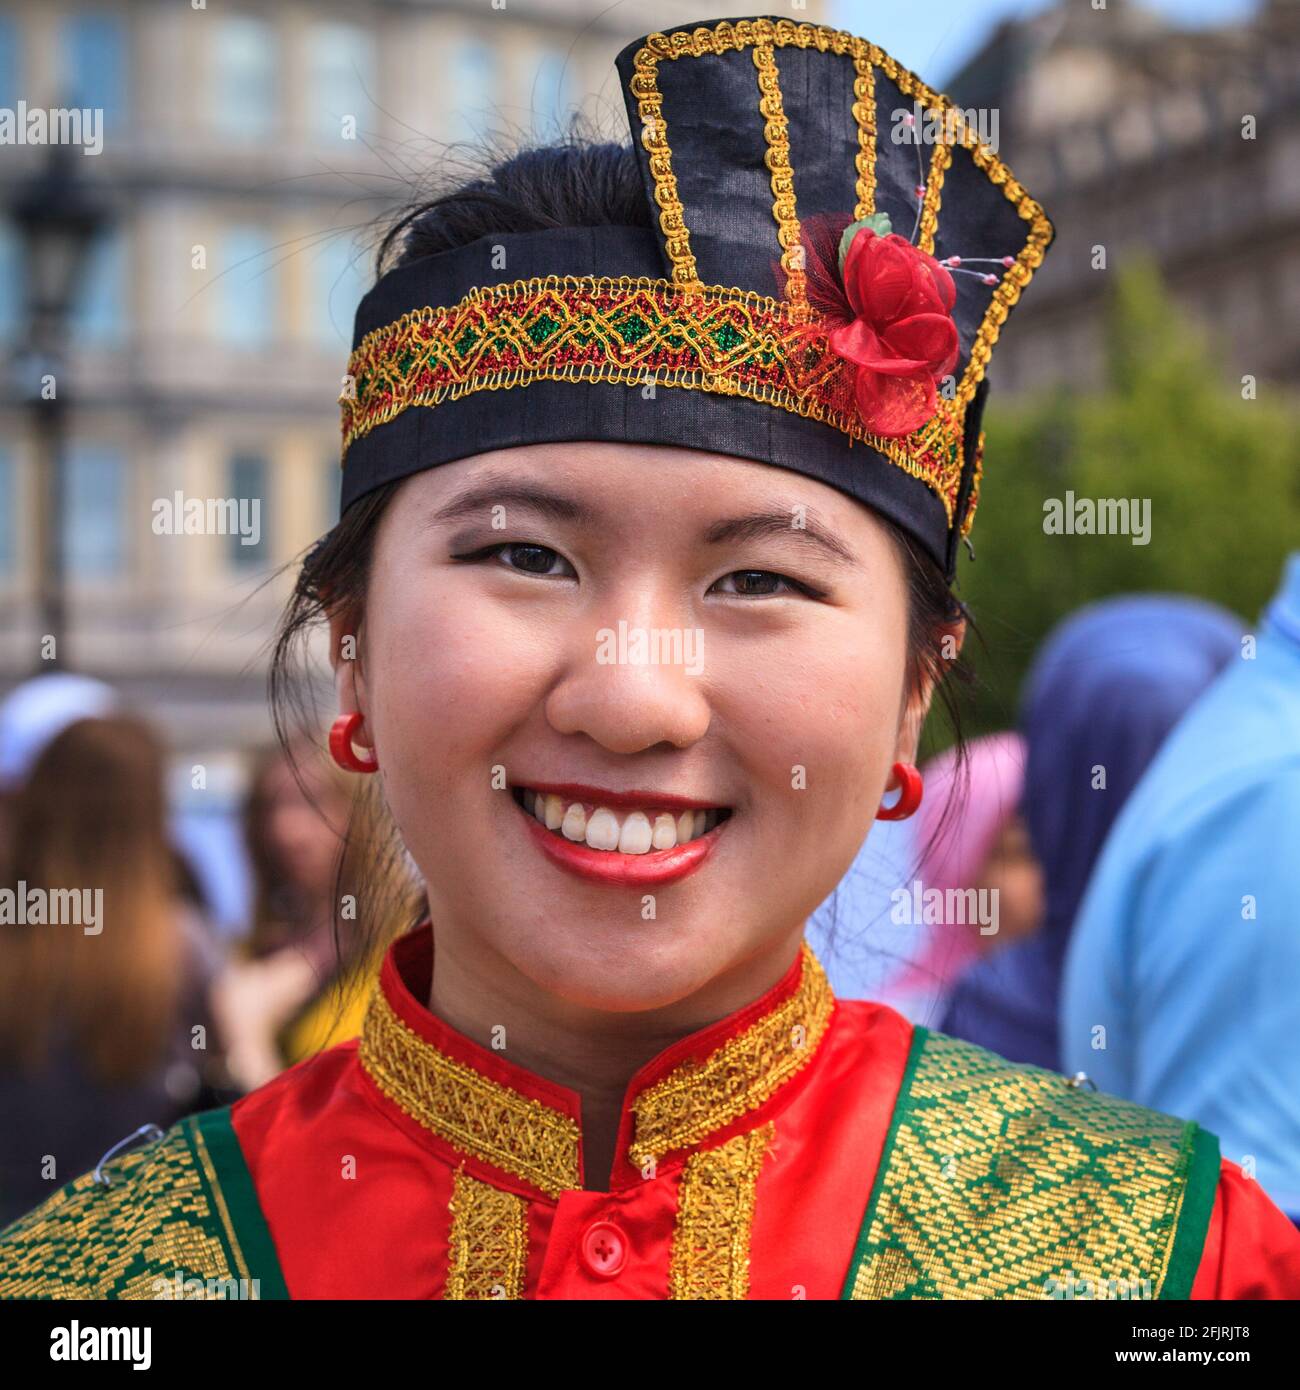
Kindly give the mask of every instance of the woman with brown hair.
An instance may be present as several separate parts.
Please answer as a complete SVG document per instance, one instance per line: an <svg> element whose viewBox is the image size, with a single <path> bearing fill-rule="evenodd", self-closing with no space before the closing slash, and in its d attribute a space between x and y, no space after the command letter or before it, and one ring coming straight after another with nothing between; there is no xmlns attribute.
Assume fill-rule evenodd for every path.
<svg viewBox="0 0 1300 1390"><path fill-rule="evenodd" d="M176 856L165 829L165 753L153 730L135 718L115 716L77 720L49 742L12 796L0 889L0 1208L12 1218L98 1160L107 1149L146 1122L165 1126L211 1099L218 1049L206 1007L206 989L215 959L200 915L184 898Z"/></svg>

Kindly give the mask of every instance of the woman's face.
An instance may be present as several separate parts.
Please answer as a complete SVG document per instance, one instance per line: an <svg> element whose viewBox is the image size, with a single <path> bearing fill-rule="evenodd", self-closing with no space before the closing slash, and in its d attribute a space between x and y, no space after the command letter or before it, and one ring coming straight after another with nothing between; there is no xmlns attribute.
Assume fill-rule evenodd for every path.
<svg viewBox="0 0 1300 1390"><path fill-rule="evenodd" d="M992 847L982 872L979 887L996 891L998 907L998 934L993 944L1001 948L1032 934L1040 927L1044 906L1044 887L1041 867L1033 851L1028 832L1022 817L1017 814L1005 823Z"/></svg>
<svg viewBox="0 0 1300 1390"><path fill-rule="evenodd" d="M333 891L342 842L341 832L347 821L347 802L332 781L314 772L308 763L300 762L299 769L311 798L305 794L287 761L280 759L266 772L264 784L264 832L274 861L298 891L311 898L328 897Z"/></svg>
<svg viewBox="0 0 1300 1390"><path fill-rule="evenodd" d="M340 707L365 713L357 743L375 748L391 813L425 881L438 933L470 934L539 988L576 1006L616 1011L658 1008L686 998L791 938L846 871L872 823L896 759L913 760L922 709L903 707L908 609L903 567L887 530L867 509L829 487L784 469L683 448L585 443L527 446L446 464L406 480L380 520L355 663L337 662ZM335 656L350 624L337 617L331 626Z"/></svg>

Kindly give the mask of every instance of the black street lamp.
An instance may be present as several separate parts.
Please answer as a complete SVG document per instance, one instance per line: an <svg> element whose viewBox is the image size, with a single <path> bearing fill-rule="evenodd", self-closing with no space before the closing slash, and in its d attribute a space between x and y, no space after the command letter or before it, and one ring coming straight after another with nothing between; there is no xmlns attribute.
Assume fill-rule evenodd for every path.
<svg viewBox="0 0 1300 1390"><path fill-rule="evenodd" d="M51 659L38 661L38 670L67 664L65 572L63 533L65 502L64 442L70 393L64 367L69 314L79 291L92 243L111 221L104 199L78 175L80 153L68 146L54 145L45 167L20 187L10 210L22 238L27 304L27 356L22 370L28 382L27 398L31 408L37 467L35 540L43 636L53 640Z"/></svg>

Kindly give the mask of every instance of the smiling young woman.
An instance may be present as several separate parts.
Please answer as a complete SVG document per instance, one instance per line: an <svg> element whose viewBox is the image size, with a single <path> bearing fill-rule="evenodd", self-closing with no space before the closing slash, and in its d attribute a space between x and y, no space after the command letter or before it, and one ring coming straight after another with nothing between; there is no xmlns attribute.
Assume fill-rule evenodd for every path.
<svg viewBox="0 0 1300 1390"><path fill-rule="evenodd" d="M985 366L1000 329L1051 240L1043 212L973 135L932 149L883 139L892 108L947 104L865 40L814 26L756 19L649 36L619 57L634 147L572 144L524 154L403 219L388 243L397 253L360 309L345 392L342 518L306 559L276 653L281 686L298 637L327 622L336 684L335 758L376 781L425 892L422 919L389 950L361 1034L125 1159L111 1193L83 1179L0 1238L7 1290L133 1296L158 1276L258 1278L261 1296L543 1299L1221 1297L1300 1292L1300 1236L1200 1129L914 1026L880 1004L836 1000L802 932L879 817L911 813L923 791L913 765L924 717L954 669L966 618L949 587L978 496ZM181 1192L197 1242L166 1242ZM123 1257L107 1263L86 1253L90 1228Z"/></svg>

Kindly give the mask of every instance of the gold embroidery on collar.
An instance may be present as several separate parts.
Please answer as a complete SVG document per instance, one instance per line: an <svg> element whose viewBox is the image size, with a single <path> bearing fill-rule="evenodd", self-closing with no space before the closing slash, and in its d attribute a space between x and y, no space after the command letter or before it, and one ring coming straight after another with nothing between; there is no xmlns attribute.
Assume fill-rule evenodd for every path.
<svg viewBox="0 0 1300 1390"><path fill-rule="evenodd" d="M683 1172L670 1261L669 1296L675 1300L742 1300L748 1297L750 1246L756 1182L775 1128L771 1122L715 1148L692 1156Z"/></svg>
<svg viewBox="0 0 1300 1390"><path fill-rule="evenodd" d="M761 1105L811 1060L830 1020L835 1001L826 975L806 941L801 948L802 972L798 989L786 1000L699 1062L685 1062L638 1096L634 1103L635 1133L628 1155L635 1166L643 1169L667 1153L699 1143L725 1125Z"/></svg>
<svg viewBox="0 0 1300 1390"><path fill-rule="evenodd" d="M452 1215L446 1300L513 1300L522 1298L527 1250L526 1204L522 1198L470 1177L461 1170L456 1172L450 1208Z"/></svg>
<svg viewBox="0 0 1300 1390"><path fill-rule="evenodd" d="M564 1113L520 1093L447 1056L400 1021L380 989L374 992L366 1016L359 1053L363 1066L385 1095L417 1122L466 1153L527 1181L553 1198L566 1189L580 1188L580 1132L577 1123Z"/></svg>

